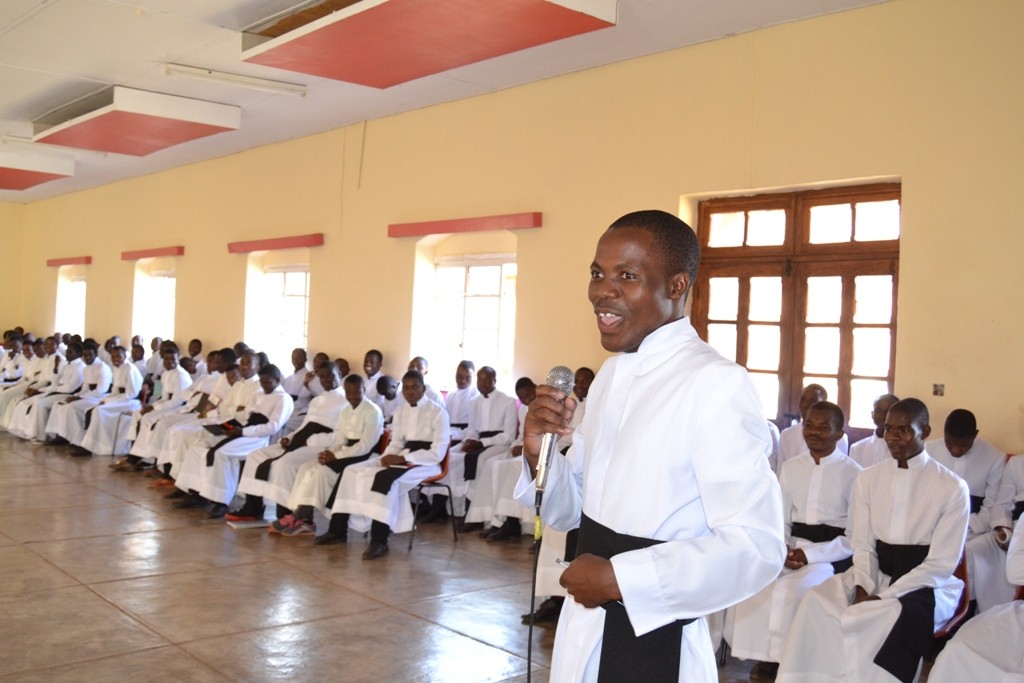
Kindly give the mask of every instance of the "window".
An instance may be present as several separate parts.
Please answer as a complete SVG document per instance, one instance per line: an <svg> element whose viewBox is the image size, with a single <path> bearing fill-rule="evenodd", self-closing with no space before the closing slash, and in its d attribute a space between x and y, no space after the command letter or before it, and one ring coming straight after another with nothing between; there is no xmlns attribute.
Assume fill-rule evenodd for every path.
<svg viewBox="0 0 1024 683"><path fill-rule="evenodd" d="M891 391L894 377L900 219L900 187L894 183L867 186L707 200L699 204L698 235L705 253L694 292L693 319L698 332L723 355L746 367L761 397L766 417L785 427L798 416L797 404L802 387L813 382L825 386L831 400L844 408L853 441L874 427L870 419L872 401L879 395Z"/></svg>
<svg viewBox="0 0 1024 683"><path fill-rule="evenodd" d="M291 352L294 348L307 346L310 279L307 249L250 253L246 293L246 307L244 340L255 349L266 352L272 362L280 367L286 376L291 372Z"/></svg>
<svg viewBox="0 0 1024 683"><path fill-rule="evenodd" d="M59 268L58 275L55 317L55 329L64 332L84 335L85 329L86 283L86 272L83 266L66 265Z"/></svg>
<svg viewBox="0 0 1024 683"><path fill-rule="evenodd" d="M140 335L147 341L156 336L166 340L174 339L175 325L176 283L174 258L146 258L136 261L134 287L132 327L132 333Z"/></svg>
<svg viewBox="0 0 1024 683"><path fill-rule="evenodd" d="M433 380L446 389L454 388L454 368L463 359L472 360L478 368L489 364L497 371L499 387L509 388L514 385L513 368L515 313L515 294L517 267L514 261L489 262L485 260L471 263L442 262L436 265L434 288L434 322L431 350L428 357L433 368L445 368L445 373L431 373Z"/></svg>

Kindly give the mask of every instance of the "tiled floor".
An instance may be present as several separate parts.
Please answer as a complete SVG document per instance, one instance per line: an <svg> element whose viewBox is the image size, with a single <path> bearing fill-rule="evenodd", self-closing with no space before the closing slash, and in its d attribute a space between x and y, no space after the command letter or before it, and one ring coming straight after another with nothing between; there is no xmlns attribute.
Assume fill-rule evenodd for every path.
<svg viewBox="0 0 1024 683"><path fill-rule="evenodd" d="M146 679L154 681L422 681L441 682L526 681L527 629L518 619L528 609L530 561L526 537L516 543L488 544L472 533L453 544L449 527L422 526L412 552L406 550L408 535L393 536L390 556L371 563L360 560L365 541L354 536L348 546L312 547L309 537L290 539L255 530L236 531L195 511L176 511L163 497L167 489L149 489L144 474L112 474L106 458L71 458L59 447L31 445L2 433L0 449L0 681L102 681ZM534 682L547 682L554 628L540 626L534 634ZM750 665L732 660L721 673L722 682L744 681Z"/></svg>

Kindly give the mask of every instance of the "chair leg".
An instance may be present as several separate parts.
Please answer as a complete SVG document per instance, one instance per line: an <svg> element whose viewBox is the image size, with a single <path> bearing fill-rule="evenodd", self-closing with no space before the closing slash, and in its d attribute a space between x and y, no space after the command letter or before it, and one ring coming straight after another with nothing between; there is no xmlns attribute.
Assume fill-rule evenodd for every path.
<svg viewBox="0 0 1024 683"><path fill-rule="evenodd" d="M417 526L418 510L422 495L422 486L417 486L416 490L416 500L414 507L413 523L407 550L411 550L413 543Z"/></svg>
<svg viewBox="0 0 1024 683"><path fill-rule="evenodd" d="M457 526L455 521L453 495L449 486L445 486L448 496L448 500L449 514L452 524L453 536L454 542L458 543Z"/></svg>

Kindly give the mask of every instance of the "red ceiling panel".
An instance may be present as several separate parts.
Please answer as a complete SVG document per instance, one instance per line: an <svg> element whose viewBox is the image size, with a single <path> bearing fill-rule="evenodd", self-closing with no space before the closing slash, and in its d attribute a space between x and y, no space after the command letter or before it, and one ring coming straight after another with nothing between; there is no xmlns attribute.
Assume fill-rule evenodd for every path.
<svg viewBox="0 0 1024 683"><path fill-rule="evenodd" d="M11 190L22 190L47 182L67 177L66 175L34 171L0 166L0 189Z"/></svg>
<svg viewBox="0 0 1024 683"><path fill-rule="evenodd" d="M172 146L232 129L224 127L165 117L124 111L112 110L94 117L89 118L51 133L44 132L37 136L38 141L50 144L137 156L144 156Z"/></svg>
<svg viewBox="0 0 1024 683"><path fill-rule="evenodd" d="M297 30L291 39L288 34L243 53L244 61L380 88L385 88L436 73L614 25L603 20L542 0L390 0L382 4L341 19L303 35Z"/></svg>

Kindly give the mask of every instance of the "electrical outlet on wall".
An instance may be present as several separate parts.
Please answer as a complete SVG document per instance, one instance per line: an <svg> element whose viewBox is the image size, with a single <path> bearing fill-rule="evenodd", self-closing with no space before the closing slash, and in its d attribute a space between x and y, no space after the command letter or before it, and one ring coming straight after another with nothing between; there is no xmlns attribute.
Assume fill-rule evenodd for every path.
<svg viewBox="0 0 1024 683"><path fill-rule="evenodd" d="M933 388L932 393L933 396L944 396L944 384L933 384Z"/></svg>

